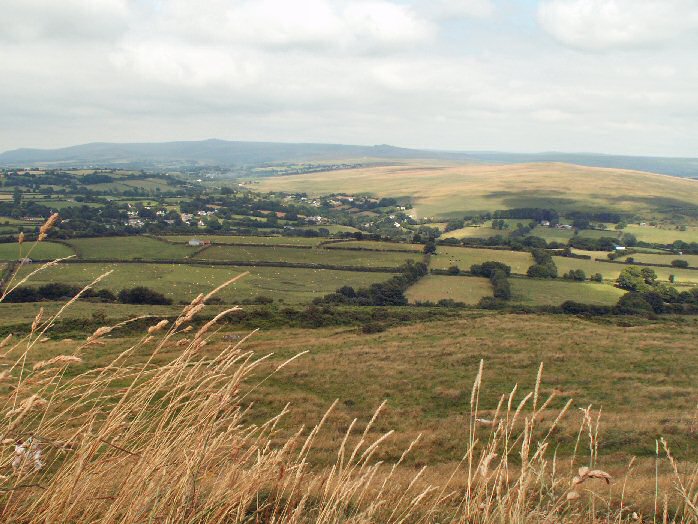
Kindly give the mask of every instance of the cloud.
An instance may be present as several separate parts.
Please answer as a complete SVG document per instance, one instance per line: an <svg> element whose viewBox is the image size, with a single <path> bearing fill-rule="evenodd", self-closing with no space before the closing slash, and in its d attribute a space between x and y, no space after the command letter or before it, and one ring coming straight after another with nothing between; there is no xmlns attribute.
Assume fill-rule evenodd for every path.
<svg viewBox="0 0 698 524"><path fill-rule="evenodd" d="M188 0L172 0L162 5L157 26L160 33L173 35L193 41L235 43L247 46L267 46L287 49L295 47L359 48L405 45L426 40L432 36L434 29L430 23L417 15L410 6L383 0L354 0L350 1L308 0L211 0L192 2Z"/></svg>
<svg viewBox="0 0 698 524"><path fill-rule="evenodd" d="M44 39L55 40L77 40L88 39L97 40L112 39L122 34L127 28L129 13L129 4L127 0L59 0L3 0L0 9L0 41L9 41L26 42Z"/></svg>
<svg viewBox="0 0 698 524"><path fill-rule="evenodd" d="M600 51L617 48L621 49L646 48L668 43L679 40L692 32L698 31L698 3L694 0L541 0L538 9L538 19L543 29L561 43L579 49Z"/></svg>
<svg viewBox="0 0 698 524"><path fill-rule="evenodd" d="M97 140L119 141L211 138L360 143L380 143L445 149L576 150L692 155L698 130L698 70L694 67L698 43L692 40L690 8L695 2L663 0L672 16L647 9L658 4L644 0L606 2L546 0L539 4L515 0L128 0L3 0L0 4L0 57L5 81L0 83L0 150L23 146L58 146ZM577 53L564 46L602 50L633 48L652 46L651 51ZM560 47L542 29L564 43Z"/></svg>
<svg viewBox="0 0 698 524"><path fill-rule="evenodd" d="M464 17L487 17L493 14L496 9L492 0L422 0L417 2L424 12L437 19L450 19Z"/></svg>

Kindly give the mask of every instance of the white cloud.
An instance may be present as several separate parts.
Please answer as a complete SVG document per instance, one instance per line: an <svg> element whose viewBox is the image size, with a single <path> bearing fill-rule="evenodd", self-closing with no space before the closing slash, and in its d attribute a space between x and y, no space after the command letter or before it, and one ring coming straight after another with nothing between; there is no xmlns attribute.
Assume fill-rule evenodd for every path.
<svg viewBox="0 0 698 524"><path fill-rule="evenodd" d="M495 7L492 0L418 0L418 3L424 12L438 19L449 19L461 17L486 17L491 15L495 12Z"/></svg>
<svg viewBox="0 0 698 524"><path fill-rule="evenodd" d="M698 31L698 3L694 0L541 0L538 10L538 18L541 25L549 34L562 43L576 48L590 50L603 50L617 48L645 48L678 40L692 32Z"/></svg>
<svg viewBox="0 0 698 524"><path fill-rule="evenodd" d="M331 48L390 46L422 42L434 33L431 24L418 16L409 6L382 0L357 0L336 2L329 0L211 0L192 2L188 0L172 0L163 4L157 27L166 34L173 34L193 41L224 42L251 45L261 45L287 48L292 47L325 46Z"/></svg>
<svg viewBox="0 0 698 524"><path fill-rule="evenodd" d="M536 9L516 0L69 0L0 0L0 60L4 82L0 82L0 150L23 146L58 146L97 140L156 140L209 138L368 143L456 149L577 150L695 155L698 132L698 73L695 62L698 44L684 28L691 14L687 9L675 43L637 52L577 53L548 39L536 23ZM559 40L579 48L590 39L599 50L650 44L659 41L610 37L616 24L633 35L648 27L642 20L654 17L662 41L673 38L659 14L631 10L636 20L601 9L576 11L563 10L583 2L547 0L540 5L549 32L560 31ZM664 0L671 13L688 2ZM634 0L633 5L646 6L653 2ZM631 5L620 0L606 4Z"/></svg>
<svg viewBox="0 0 698 524"><path fill-rule="evenodd" d="M83 39L108 39L115 38L126 30L128 21L129 7L127 0L59 0L4 0L0 6L0 41L16 41L23 42L44 39L66 39L70 40Z"/></svg>

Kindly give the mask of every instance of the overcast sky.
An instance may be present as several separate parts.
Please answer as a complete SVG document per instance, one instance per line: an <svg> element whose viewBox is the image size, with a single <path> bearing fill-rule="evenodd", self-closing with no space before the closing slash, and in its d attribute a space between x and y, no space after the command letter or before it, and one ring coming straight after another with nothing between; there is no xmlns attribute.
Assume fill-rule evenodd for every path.
<svg viewBox="0 0 698 524"><path fill-rule="evenodd" d="M651 155L698 156L698 0L1 0L0 5L0 151L20 147L57 147L93 141L155 141L218 138L237 140L302 141L365 144L387 143L407 147L467 150L540 151L586 151Z"/></svg>

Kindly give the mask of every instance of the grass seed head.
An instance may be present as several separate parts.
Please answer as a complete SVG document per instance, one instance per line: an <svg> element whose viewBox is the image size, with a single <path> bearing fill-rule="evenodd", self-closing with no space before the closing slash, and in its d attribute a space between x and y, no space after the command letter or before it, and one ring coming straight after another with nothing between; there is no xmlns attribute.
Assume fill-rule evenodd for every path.
<svg viewBox="0 0 698 524"><path fill-rule="evenodd" d="M148 330L148 334L153 334L158 332L168 325L169 321L167 320L162 320L155 325L149 327Z"/></svg>
<svg viewBox="0 0 698 524"><path fill-rule="evenodd" d="M40 361L34 364L33 369L34 371L38 371L49 367L58 365L59 366L82 363L82 359L76 356L66 355L60 355L51 359L43 361Z"/></svg>
<svg viewBox="0 0 698 524"><path fill-rule="evenodd" d="M46 237L49 231L54 227L57 222L59 218L59 214L54 212L41 227L39 236L38 241L43 241Z"/></svg>

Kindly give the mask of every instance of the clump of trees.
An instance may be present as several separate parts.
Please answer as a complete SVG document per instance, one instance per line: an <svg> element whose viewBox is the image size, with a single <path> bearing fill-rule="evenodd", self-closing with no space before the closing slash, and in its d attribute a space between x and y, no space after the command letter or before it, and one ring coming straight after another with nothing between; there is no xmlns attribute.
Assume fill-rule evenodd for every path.
<svg viewBox="0 0 698 524"><path fill-rule="evenodd" d="M657 285L657 275L655 271L648 267L628 266L623 269L617 279L616 283L618 288L633 292L646 292L651 290Z"/></svg>
<svg viewBox="0 0 698 524"><path fill-rule="evenodd" d="M505 301L511 299L511 288L508 277L511 273L511 267L500 262L492 261L488 261L481 264L472 265L470 270L473 275L489 278L493 288L493 298Z"/></svg>
<svg viewBox="0 0 698 524"><path fill-rule="evenodd" d="M692 312L698 310L698 288L680 292L674 287L657 281L657 276L653 269L646 267L629 266L623 269L616 282L616 286L629 292L621 297L615 309L618 314L635 314L677 312L675 313Z"/></svg>
<svg viewBox="0 0 698 524"><path fill-rule="evenodd" d="M128 304L167 305L172 304L172 300L168 298L163 294L143 286L122 290L116 295L108 289L97 290L87 289L83 291L83 287L60 283L50 283L37 287L21 286L15 289L5 297L5 302L16 303L51 301L63 301L71 299L82 292L79 299L101 302L117 302Z"/></svg>
<svg viewBox="0 0 698 524"><path fill-rule="evenodd" d="M118 297L117 296L119 302L128 304L168 305L172 304L172 300L164 296L163 294L146 287L139 286L131 289L125 289L119 292Z"/></svg>
<svg viewBox="0 0 698 524"><path fill-rule="evenodd" d="M425 263L410 261L401 267L401 273L385 282L373 284L367 288L356 290L350 286L343 286L335 292L313 301L317 304L325 303L358 305L365 306L407 306L408 301L404 293L410 286L427 274L428 270Z"/></svg>
<svg viewBox="0 0 698 524"><path fill-rule="evenodd" d="M586 275L584 271L580 269L574 269L569 271L563 275L563 279L567 280L578 281L586 281Z"/></svg>
<svg viewBox="0 0 698 524"><path fill-rule="evenodd" d="M546 279L557 278L558 274L557 267L549 253L542 249L533 249L531 253L534 259L535 263L527 269L527 275L532 278L544 278Z"/></svg>
<svg viewBox="0 0 698 524"><path fill-rule="evenodd" d="M61 301L70 299L74 297L84 288L62 283L50 283L38 287L20 286L13 290L5 299L6 302L17 303L48 301ZM81 298L107 302L113 302L117 300L115 296L110 290L102 290L96 291L91 289L87 289L82 293Z"/></svg>

